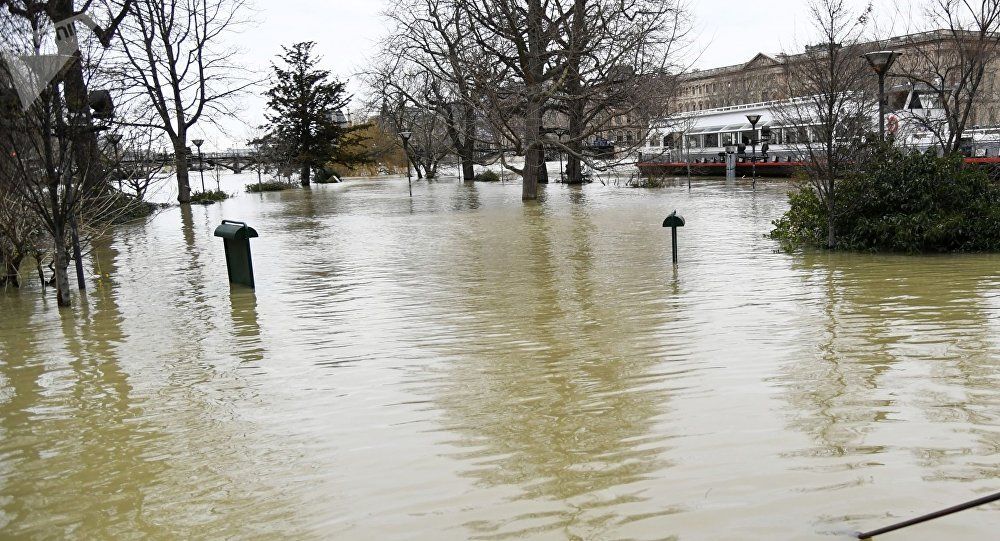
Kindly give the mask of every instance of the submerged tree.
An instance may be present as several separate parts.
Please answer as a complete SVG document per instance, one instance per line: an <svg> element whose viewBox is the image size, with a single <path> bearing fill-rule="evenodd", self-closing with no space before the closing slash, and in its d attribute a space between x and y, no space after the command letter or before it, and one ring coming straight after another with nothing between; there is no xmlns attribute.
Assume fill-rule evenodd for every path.
<svg viewBox="0 0 1000 541"><path fill-rule="evenodd" d="M179 203L189 203L191 199L189 176L188 135L193 126L201 122L214 122L235 114L233 102L256 82L248 78L244 69L233 61L235 51L221 46L222 42L239 27L240 18L248 7L246 0L135 0L133 15L125 20L121 34L123 59L114 71L124 90L126 103L136 110L146 112L145 117L131 123L136 126L149 126L163 131L170 139L174 151Z"/></svg>
<svg viewBox="0 0 1000 541"><path fill-rule="evenodd" d="M818 43L808 47L803 55L786 63L787 95L794 98L771 110L778 125L786 127L786 144L797 149L806 162L806 174L812 188L825 208L827 217L827 246L833 248L836 244L837 182L845 176L856 161L856 148L870 127L870 118L874 108L870 93L862 90L869 87L872 79L860 55L864 52L858 47L866 28L871 7L856 12L843 0L814 0L809 8Z"/></svg>
<svg viewBox="0 0 1000 541"><path fill-rule="evenodd" d="M116 196L109 188L94 117L109 118L115 109L107 93L91 91L97 62L81 51L94 42L106 47L131 4L131 0L118 3L108 15L110 23L105 31L70 0L29 1L0 0L0 6L14 17L2 19L0 26L0 43L5 54L0 62L0 126L0 154L0 193L8 216L21 221L15 234L18 254L9 259L14 250L8 250L5 273L7 282L12 283L10 275L26 247L25 240L41 227L48 235L51 245L58 305L70 306L68 267L71 259L69 245L73 244L73 257L80 263L81 253L76 237L79 218L101 220L114 205ZM91 33L77 33L77 21L91 27ZM42 251L36 243L31 254L39 262ZM25 210L32 216L20 215ZM82 7L92 7L91 1Z"/></svg>
<svg viewBox="0 0 1000 541"><path fill-rule="evenodd" d="M444 130L446 137L439 143L447 144L460 163L462 176L465 181L475 180L476 144L484 144L478 133L478 122L481 117L478 110L473 67L485 58L475 45L469 17L455 0L397 0L385 14L395 25L395 31L382 43L381 50L367 76L376 105L373 109L402 105L429 111Z"/></svg>
<svg viewBox="0 0 1000 541"><path fill-rule="evenodd" d="M300 181L303 186L309 185L312 171L331 163L348 166L365 163L368 159L364 153L358 151L364 125L348 126L342 112L348 108L351 98L346 92L344 83L331 78L329 71L317 69L320 59L313 54L314 42L302 42L283 48L284 53L279 56L282 65L272 64L276 82L266 94L270 111L265 115L268 121L266 140L272 141L274 147L286 149L287 161L299 169Z"/></svg>
<svg viewBox="0 0 1000 541"><path fill-rule="evenodd" d="M1000 89L996 84L994 72L996 63L1000 58L1000 3L996 0L929 0L923 18L932 29L931 33L913 34L905 38L910 45L894 71L922 88L922 100L932 102L920 104L908 118L922 128L932 133L944 153L958 152L962 145L962 136L969 125L986 122L989 117L976 118L976 112L985 113L985 107L995 106ZM942 115L915 114L930 108L941 109Z"/></svg>

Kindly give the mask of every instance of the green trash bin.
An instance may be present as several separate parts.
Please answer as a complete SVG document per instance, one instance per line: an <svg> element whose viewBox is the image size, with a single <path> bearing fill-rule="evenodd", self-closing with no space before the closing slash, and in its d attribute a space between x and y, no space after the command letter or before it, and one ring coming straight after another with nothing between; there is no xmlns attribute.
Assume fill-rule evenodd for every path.
<svg viewBox="0 0 1000 541"><path fill-rule="evenodd" d="M229 278L230 282L245 285L255 289L254 274L249 239L259 237L258 232L243 222L223 220L222 224L215 231L214 236L224 238L224 244Z"/></svg>

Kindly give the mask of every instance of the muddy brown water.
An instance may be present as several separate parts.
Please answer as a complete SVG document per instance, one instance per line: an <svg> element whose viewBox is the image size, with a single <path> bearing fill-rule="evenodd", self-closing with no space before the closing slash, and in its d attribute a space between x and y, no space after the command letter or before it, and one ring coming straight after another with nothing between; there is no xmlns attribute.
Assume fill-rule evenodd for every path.
<svg viewBox="0 0 1000 541"><path fill-rule="evenodd" d="M350 182L258 196L244 194L216 206L166 210L145 224L123 227L98 243L89 262L90 290L65 312L35 286L0 294L0 539L630 539L653 540L838 539L1000 489L1000 257L783 253L763 235L786 207L783 184L747 185L701 180L655 190L548 185L541 202L522 204L518 185L417 182L410 200L404 179ZM221 241L211 234L222 218L246 220L262 234L253 244L257 292L227 284ZM1000 527L1000 506L994 505L912 528L887 539L993 539ZM660 223L675 208L688 220L680 235L680 266L671 268L669 234Z"/></svg>

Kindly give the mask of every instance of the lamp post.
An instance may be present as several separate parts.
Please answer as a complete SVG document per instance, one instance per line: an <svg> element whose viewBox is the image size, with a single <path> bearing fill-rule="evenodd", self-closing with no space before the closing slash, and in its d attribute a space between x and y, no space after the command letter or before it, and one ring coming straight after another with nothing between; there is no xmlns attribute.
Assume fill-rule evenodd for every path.
<svg viewBox="0 0 1000 541"><path fill-rule="evenodd" d="M199 157L199 169L203 194L206 192L204 180L204 176L203 157L201 148L204 142L204 139L194 139L191 143L195 144L198 149Z"/></svg>
<svg viewBox="0 0 1000 541"><path fill-rule="evenodd" d="M561 147L558 150L559 154L560 168L560 182L565 182L564 174L563 161L563 151ZM558 141L561 145L563 137L566 133L566 129L562 128L556 128L555 132L558 138Z"/></svg>
<svg viewBox="0 0 1000 541"><path fill-rule="evenodd" d="M891 50L868 52L863 56L878 77L879 93L879 124L881 141L885 141L885 79L888 72L896 60L903 53Z"/></svg>
<svg viewBox="0 0 1000 541"><path fill-rule="evenodd" d="M249 145L253 146L254 150L258 176L258 191L263 198L262 182L261 173L261 162L260 149L261 143L257 140L247 141Z"/></svg>
<svg viewBox="0 0 1000 541"><path fill-rule="evenodd" d="M119 145L122 139L122 135L118 133L113 133L108 135L108 139L113 145L115 152L115 166L118 170L117 174L119 191L122 192L121 160L119 150Z"/></svg>
<svg viewBox="0 0 1000 541"><path fill-rule="evenodd" d="M755 190L756 178L756 149L757 141L756 126L761 118L761 114L751 114L746 116L747 120L751 123L753 133L751 138L752 152L751 158L752 166L752 186Z"/></svg>
<svg viewBox="0 0 1000 541"><path fill-rule="evenodd" d="M412 199L412 184L411 177L410 160L408 146L408 142L412 134L412 131L403 131L399 133L399 137L400 135L403 144L407 167L407 174L409 194Z"/></svg>

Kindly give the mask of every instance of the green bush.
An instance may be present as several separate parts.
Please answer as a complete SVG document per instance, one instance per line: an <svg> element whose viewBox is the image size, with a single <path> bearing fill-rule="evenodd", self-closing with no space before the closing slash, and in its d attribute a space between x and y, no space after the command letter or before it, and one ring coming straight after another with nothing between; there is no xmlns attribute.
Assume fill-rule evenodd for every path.
<svg viewBox="0 0 1000 541"><path fill-rule="evenodd" d="M967 252L1000 251L1000 185L990 179L986 171L974 166L967 166L960 155L939 157L931 153L906 152L893 147L876 148L862 159L859 172L839 182L837 186L834 224L838 248L851 250L919 253L924 252ZM826 245L827 212L810 185L806 184L789 195L790 209L782 218L774 222L775 229L770 235L788 245Z"/></svg>
<svg viewBox="0 0 1000 541"><path fill-rule="evenodd" d="M226 192L219 190L211 190L204 192L196 192L191 195L191 202L197 204L212 204L216 202L224 201L230 197Z"/></svg>
<svg viewBox="0 0 1000 541"><path fill-rule="evenodd" d="M501 180L500 176L496 172L489 170L478 173L475 176L475 181L482 182L500 182Z"/></svg>
<svg viewBox="0 0 1000 541"><path fill-rule="evenodd" d="M249 184L246 187L246 191L249 193L274 192L289 189L295 186L293 183L286 182L278 180L272 180L264 182Z"/></svg>

